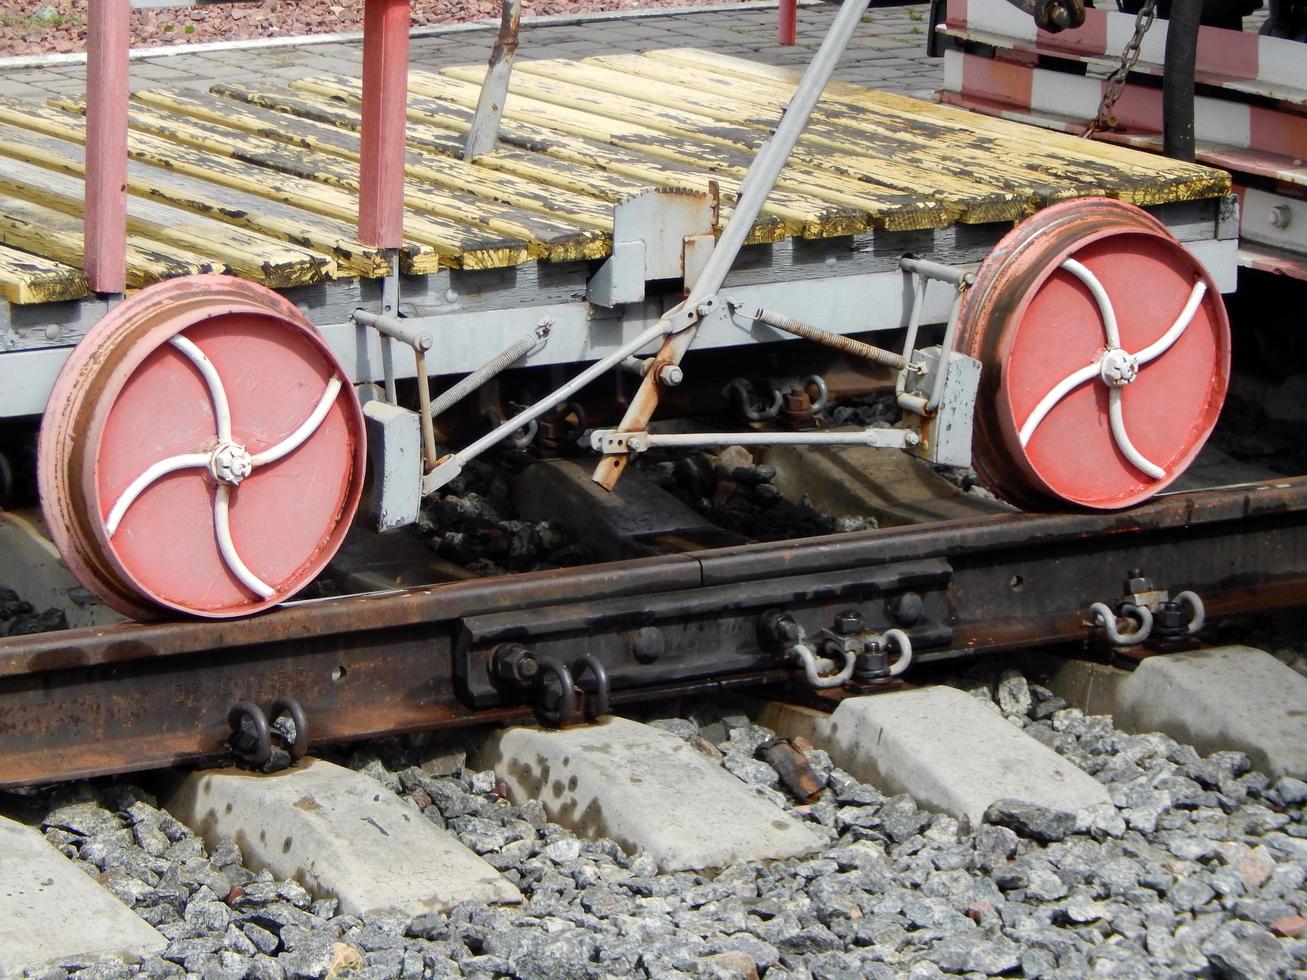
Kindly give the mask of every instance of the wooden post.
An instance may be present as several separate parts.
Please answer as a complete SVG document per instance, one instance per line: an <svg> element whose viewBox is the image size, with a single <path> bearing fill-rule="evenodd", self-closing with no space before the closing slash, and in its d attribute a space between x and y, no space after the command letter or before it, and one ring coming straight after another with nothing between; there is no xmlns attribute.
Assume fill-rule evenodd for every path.
<svg viewBox="0 0 1307 980"><path fill-rule="evenodd" d="M91 290L101 293L122 293L125 288L126 193L130 0L90 0L88 16L88 55L86 81L86 170L84 212L84 268Z"/></svg>
<svg viewBox="0 0 1307 980"><path fill-rule="evenodd" d="M376 247L392 249L402 247L403 241L404 181L410 0L365 0L359 215L358 226L360 242Z"/></svg>
<svg viewBox="0 0 1307 980"><path fill-rule="evenodd" d="M778 9L778 19L777 40L779 46L793 46L796 41L797 17L797 0L779 0Z"/></svg>

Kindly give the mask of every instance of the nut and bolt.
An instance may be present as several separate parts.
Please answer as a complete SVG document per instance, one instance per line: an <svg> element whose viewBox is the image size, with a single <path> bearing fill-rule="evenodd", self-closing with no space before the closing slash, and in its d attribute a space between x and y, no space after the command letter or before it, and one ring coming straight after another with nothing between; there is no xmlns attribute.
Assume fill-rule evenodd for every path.
<svg viewBox="0 0 1307 980"><path fill-rule="evenodd" d="M504 643L497 646L492 656L492 670L495 677L504 682L516 685L529 685L536 679L540 668L538 660L530 649L518 643Z"/></svg>
<svg viewBox="0 0 1307 980"><path fill-rule="evenodd" d="M1293 212L1289 206L1285 205L1275 205L1269 209L1268 217L1268 221L1271 227L1283 230L1288 229L1293 219Z"/></svg>
<svg viewBox="0 0 1307 980"><path fill-rule="evenodd" d="M843 635L851 635L861 632L865 629L865 621L859 610L849 609L836 614L834 621L834 631Z"/></svg>
<svg viewBox="0 0 1307 980"><path fill-rule="evenodd" d="M804 631L791 616L778 610L769 610L763 614L759 621L759 634L765 646L778 647L787 650L804 639Z"/></svg>
<svg viewBox="0 0 1307 980"><path fill-rule="evenodd" d="M796 414L801 415L810 413L812 408L812 399L804 387L794 387L785 396L784 411L789 414Z"/></svg>
<svg viewBox="0 0 1307 980"><path fill-rule="evenodd" d="M658 383L666 387L675 387L681 384L684 379L684 373L682 368L676 364L664 364L658 368L656 376Z"/></svg>

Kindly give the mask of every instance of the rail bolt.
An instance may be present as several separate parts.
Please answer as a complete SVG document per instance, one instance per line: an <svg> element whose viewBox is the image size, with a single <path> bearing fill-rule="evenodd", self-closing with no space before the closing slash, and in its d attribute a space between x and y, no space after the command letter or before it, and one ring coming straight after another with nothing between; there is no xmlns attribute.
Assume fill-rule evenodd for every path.
<svg viewBox="0 0 1307 980"><path fill-rule="evenodd" d="M661 630L656 627L643 627L631 635L630 640L631 653L640 664L653 664L666 650L666 641Z"/></svg>
<svg viewBox="0 0 1307 980"><path fill-rule="evenodd" d="M796 644L802 641L805 636L804 630L789 614L774 609L766 611L759 619L758 630L760 641L765 648L782 650L787 652Z"/></svg>
<svg viewBox="0 0 1307 980"><path fill-rule="evenodd" d="M504 643L496 647L492 655L491 666L493 676L503 682L518 686L527 686L534 682L539 672L540 667L539 662L532 650L518 643Z"/></svg>
<svg viewBox="0 0 1307 980"><path fill-rule="evenodd" d="M921 595L915 592L906 592L894 597L887 602L887 611L898 625L904 627L911 627L920 622L924 615L925 609L925 604Z"/></svg>

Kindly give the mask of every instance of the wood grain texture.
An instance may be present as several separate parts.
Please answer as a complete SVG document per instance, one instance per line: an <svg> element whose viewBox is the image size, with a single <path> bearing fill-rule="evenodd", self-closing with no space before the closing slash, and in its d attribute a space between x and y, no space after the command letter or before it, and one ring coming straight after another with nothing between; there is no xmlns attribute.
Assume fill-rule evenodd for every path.
<svg viewBox="0 0 1307 980"><path fill-rule="evenodd" d="M379 245L364 245L357 227L363 197L370 241L397 242L393 209L386 211L383 173L400 173L403 210L401 269L409 275L481 274L544 263L597 261L610 254L614 206L652 186L716 194L719 229L729 217L753 157L791 100L800 73L692 48L516 64L495 149L467 162L461 158L485 69L481 64L409 73L406 126L383 147L364 138L364 89L359 77L320 74L282 85L223 82L204 94L145 89L133 97L127 145L127 277L132 285L201 268L225 271L278 288L308 286L342 277L379 277L387 268ZM1220 171L840 82L831 82L749 236L749 243L801 248L802 240L899 234L945 235L956 225L1014 222L1052 201L1104 194L1149 207L1228 194L1229 177ZM87 170L85 100L62 97L43 107L0 101L0 244L0 293L14 303L76 294L88 284L74 274L85 244L78 228ZM376 10L404 0L369 0Z"/></svg>
<svg viewBox="0 0 1307 980"><path fill-rule="evenodd" d="M79 299L87 295L89 290L85 275L80 269L4 246L0 246L0 294L11 303L23 304L64 301Z"/></svg>

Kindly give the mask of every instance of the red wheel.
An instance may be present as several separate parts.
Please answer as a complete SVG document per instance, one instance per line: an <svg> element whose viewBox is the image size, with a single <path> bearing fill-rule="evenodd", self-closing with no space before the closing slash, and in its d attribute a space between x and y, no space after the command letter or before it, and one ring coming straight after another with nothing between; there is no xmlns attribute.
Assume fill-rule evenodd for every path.
<svg viewBox="0 0 1307 980"><path fill-rule="evenodd" d="M239 616L266 608L293 595L319 572L341 543L357 507L364 469L365 432L362 414L346 374L311 324L293 305L264 287L222 276L195 276L159 283L122 302L98 322L75 348L56 381L41 429L38 454L42 507L53 538L71 571L106 604L134 618L147 618L164 608L210 618Z"/></svg>
<svg viewBox="0 0 1307 980"><path fill-rule="evenodd" d="M1099 509L1124 508L1147 499L1177 478L1198 453L1214 426L1228 385L1230 350L1228 319L1217 287L1200 263L1154 218L1130 204L1094 197L1064 202L1041 211L1008 234L981 266L961 311L959 349L982 362L973 455L975 470L996 492L1019 506L1038 508L1067 503Z"/></svg>

